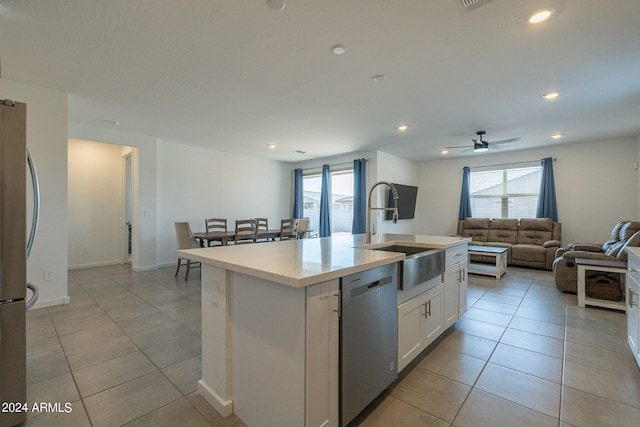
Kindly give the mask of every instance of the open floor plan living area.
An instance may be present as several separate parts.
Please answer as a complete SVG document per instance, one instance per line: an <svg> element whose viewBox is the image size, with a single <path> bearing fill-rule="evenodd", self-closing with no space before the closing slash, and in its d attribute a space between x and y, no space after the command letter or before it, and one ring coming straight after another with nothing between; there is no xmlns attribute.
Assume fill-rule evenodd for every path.
<svg viewBox="0 0 640 427"><path fill-rule="evenodd" d="M640 373L627 346L625 314L615 310L577 307L577 296L557 291L551 272L511 267L501 279L469 275L468 310L459 323L423 352L352 424L366 426L635 426L640 418ZM30 413L26 426L244 426L236 416L224 419L195 391L201 370L200 321L200 273L196 270L189 282L174 278L171 266L153 272L133 273L126 265L70 271L70 292L73 304L35 310L28 312L28 401L70 403L69 413Z"/></svg>
<svg viewBox="0 0 640 427"><path fill-rule="evenodd" d="M640 419L640 0L191 0L0 0L0 427L244 426L261 427L449 426L454 427L639 427Z"/></svg>

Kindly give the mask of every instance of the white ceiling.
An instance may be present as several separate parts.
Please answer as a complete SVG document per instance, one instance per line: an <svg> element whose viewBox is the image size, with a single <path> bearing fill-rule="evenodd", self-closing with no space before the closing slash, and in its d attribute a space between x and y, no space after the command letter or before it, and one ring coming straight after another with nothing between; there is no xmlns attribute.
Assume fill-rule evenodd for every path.
<svg viewBox="0 0 640 427"><path fill-rule="evenodd" d="M284 161L297 161L355 151L379 150L418 161L443 157L441 147L471 144L477 130L487 130L486 141L521 137L509 150L639 135L640 131L640 0L495 0L463 14L456 0L289 0L281 13L270 9L264 0L0 0L0 55L2 77L69 92L69 121L108 127L119 121L118 129L179 142ZM548 4L557 10L550 20L536 27L525 22L530 13ZM553 102L540 99L549 90L560 90L561 96ZM334 55L331 48L339 43L347 49L343 55ZM557 131L567 135L558 142L548 137ZM410 127L404 134L393 129L402 122ZM387 76L381 83L371 80L377 73ZM460 156L462 148L446 156Z"/></svg>

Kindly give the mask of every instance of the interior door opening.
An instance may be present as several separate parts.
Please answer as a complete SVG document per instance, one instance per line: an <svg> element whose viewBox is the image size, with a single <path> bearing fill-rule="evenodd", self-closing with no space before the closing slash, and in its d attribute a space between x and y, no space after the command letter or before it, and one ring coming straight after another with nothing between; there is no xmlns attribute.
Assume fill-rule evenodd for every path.
<svg viewBox="0 0 640 427"><path fill-rule="evenodd" d="M132 152L123 155L123 194L124 198L123 202L124 214L123 235L124 233L123 263L131 264L132 244L133 218L133 175Z"/></svg>

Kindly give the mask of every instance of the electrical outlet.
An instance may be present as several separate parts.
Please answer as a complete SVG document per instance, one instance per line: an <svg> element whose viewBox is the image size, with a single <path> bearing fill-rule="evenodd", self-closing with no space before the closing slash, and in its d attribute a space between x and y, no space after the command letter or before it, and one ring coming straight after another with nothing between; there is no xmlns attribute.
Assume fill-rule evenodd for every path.
<svg viewBox="0 0 640 427"><path fill-rule="evenodd" d="M44 279L46 281L52 281L56 279L56 274L55 269L45 269L43 273Z"/></svg>

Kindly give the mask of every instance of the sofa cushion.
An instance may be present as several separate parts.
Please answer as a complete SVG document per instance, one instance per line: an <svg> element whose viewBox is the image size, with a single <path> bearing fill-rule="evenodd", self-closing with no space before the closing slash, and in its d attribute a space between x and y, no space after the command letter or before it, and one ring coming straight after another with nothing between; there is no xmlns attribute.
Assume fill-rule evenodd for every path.
<svg viewBox="0 0 640 427"><path fill-rule="evenodd" d="M524 261L542 264L544 266L546 262L546 249L541 246L534 244L517 244L512 247L512 260Z"/></svg>
<svg viewBox="0 0 640 427"><path fill-rule="evenodd" d="M636 247L640 246L640 231L638 231L631 236L631 237L626 240L624 244L620 249L617 255L617 257L620 261L627 262L628 259L628 255L624 248L631 247Z"/></svg>
<svg viewBox="0 0 640 427"><path fill-rule="evenodd" d="M491 219L489 226L490 229L501 230L508 230L517 231L519 227L518 223L518 219Z"/></svg>
<svg viewBox="0 0 640 427"><path fill-rule="evenodd" d="M546 231L551 232L553 228L553 221L548 218L521 218L520 223L519 230L529 230Z"/></svg>
<svg viewBox="0 0 640 427"><path fill-rule="evenodd" d="M517 239L517 244L524 244L539 245L541 246L547 241L552 239L553 221L548 218L537 218L535 219L521 219Z"/></svg>
<svg viewBox="0 0 640 427"><path fill-rule="evenodd" d="M619 236L620 240L616 242L609 244L608 245L604 253L609 256L615 256L619 258L623 257L626 261L626 256L624 253L623 248L627 243L630 238L640 230L640 222L630 222L625 223L620 229ZM629 246L637 246L636 244L632 244Z"/></svg>
<svg viewBox="0 0 640 427"><path fill-rule="evenodd" d="M518 220L516 219L493 219L490 223L488 237L488 241L493 242L505 242L515 244L517 240Z"/></svg>
<svg viewBox="0 0 640 427"><path fill-rule="evenodd" d="M486 242L488 237L490 218L466 218L463 222L462 230L460 234L464 237L470 237L473 241L482 242Z"/></svg>

